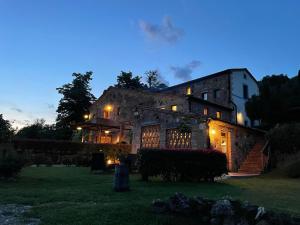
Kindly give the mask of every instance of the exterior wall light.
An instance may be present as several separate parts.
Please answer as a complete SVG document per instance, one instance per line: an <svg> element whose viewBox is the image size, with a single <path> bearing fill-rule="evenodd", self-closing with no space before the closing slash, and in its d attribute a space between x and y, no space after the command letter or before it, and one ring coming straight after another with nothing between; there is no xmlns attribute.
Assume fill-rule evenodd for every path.
<svg viewBox="0 0 300 225"><path fill-rule="evenodd" d="M77 127L77 130L80 131L82 130L82 127Z"/></svg>
<svg viewBox="0 0 300 225"><path fill-rule="evenodd" d="M85 114L84 117L85 120L88 120L89 119L89 115L87 114Z"/></svg>
<svg viewBox="0 0 300 225"><path fill-rule="evenodd" d="M110 134L110 131L109 130L105 130L104 133L106 134Z"/></svg>
<svg viewBox="0 0 300 225"><path fill-rule="evenodd" d="M113 161L109 159L108 161L107 159L107 164L109 165L113 164Z"/></svg>

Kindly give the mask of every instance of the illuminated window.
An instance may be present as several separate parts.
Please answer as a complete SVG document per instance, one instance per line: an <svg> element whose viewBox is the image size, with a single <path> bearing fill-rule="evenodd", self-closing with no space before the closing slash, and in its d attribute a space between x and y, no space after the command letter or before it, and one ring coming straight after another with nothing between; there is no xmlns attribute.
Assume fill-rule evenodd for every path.
<svg viewBox="0 0 300 225"><path fill-rule="evenodd" d="M221 112L219 111L216 112L216 117L219 119L221 119Z"/></svg>
<svg viewBox="0 0 300 225"><path fill-rule="evenodd" d="M203 113L204 115L208 115L208 108L204 108Z"/></svg>
<svg viewBox="0 0 300 225"><path fill-rule="evenodd" d="M106 110L104 110L103 114L103 118L108 119L110 118L110 112Z"/></svg>
<svg viewBox="0 0 300 225"><path fill-rule="evenodd" d="M242 113L240 112L238 112L237 115L237 123L241 125L243 125L244 121L244 118Z"/></svg>
<svg viewBox="0 0 300 225"><path fill-rule="evenodd" d="M191 95L192 93L192 91L191 87L187 87L186 91L186 95Z"/></svg>
<svg viewBox="0 0 300 225"><path fill-rule="evenodd" d="M172 111L177 111L177 105L172 105L171 108Z"/></svg>
<svg viewBox="0 0 300 225"><path fill-rule="evenodd" d="M207 100L208 100L208 94L209 93L205 92L203 93L202 94L202 99Z"/></svg>

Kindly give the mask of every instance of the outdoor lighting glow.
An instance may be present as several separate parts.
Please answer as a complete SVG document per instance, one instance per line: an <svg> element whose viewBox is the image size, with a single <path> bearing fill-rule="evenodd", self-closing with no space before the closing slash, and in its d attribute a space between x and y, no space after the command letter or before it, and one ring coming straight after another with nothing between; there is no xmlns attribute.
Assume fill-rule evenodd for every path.
<svg viewBox="0 0 300 225"><path fill-rule="evenodd" d="M177 105L172 105L171 108L172 111L177 111Z"/></svg>
<svg viewBox="0 0 300 225"><path fill-rule="evenodd" d="M82 130L82 127L77 127L78 132L79 131Z"/></svg>
<svg viewBox="0 0 300 225"><path fill-rule="evenodd" d="M105 130L104 132L105 134L109 134L111 132L109 130Z"/></svg>
<svg viewBox="0 0 300 225"><path fill-rule="evenodd" d="M84 119L89 119L89 115L87 114L85 114L84 117Z"/></svg>
<svg viewBox="0 0 300 225"><path fill-rule="evenodd" d="M214 135L216 134L216 130L215 129L211 129L211 134Z"/></svg>
<svg viewBox="0 0 300 225"><path fill-rule="evenodd" d="M107 160L107 164L109 165L113 164L113 161L111 160Z"/></svg>
<svg viewBox="0 0 300 225"><path fill-rule="evenodd" d="M106 105L105 110L108 111L112 111L112 107L113 109L112 105Z"/></svg>

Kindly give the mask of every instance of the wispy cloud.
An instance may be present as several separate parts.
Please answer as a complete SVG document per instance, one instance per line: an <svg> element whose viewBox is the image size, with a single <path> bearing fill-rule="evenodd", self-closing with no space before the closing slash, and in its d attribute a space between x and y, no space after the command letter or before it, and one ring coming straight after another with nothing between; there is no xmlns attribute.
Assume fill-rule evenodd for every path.
<svg viewBox="0 0 300 225"><path fill-rule="evenodd" d="M14 107L9 108L13 111L20 113L24 112L23 111L22 109L15 107Z"/></svg>
<svg viewBox="0 0 300 225"><path fill-rule="evenodd" d="M148 38L153 41L163 41L169 43L174 43L178 41L184 34L184 33L183 29L175 27L170 17L166 16L165 16L162 21L161 25L152 24L143 20L142 19L139 23L140 28L142 31L146 36Z"/></svg>
<svg viewBox="0 0 300 225"><path fill-rule="evenodd" d="M54 104L50 104L48 103L47 105L48 109L54 109L55 108Z"/></svg>
<svg viewBox="0 0 300 225"><path fill-rule="evenodd" d="M183 81L191 80L192 79L191 74L192 76L193 71L201 65L201 62L197 60L193 60L188 64L184 66L171 66L170 68L174 74L174 77Z"/></svg>

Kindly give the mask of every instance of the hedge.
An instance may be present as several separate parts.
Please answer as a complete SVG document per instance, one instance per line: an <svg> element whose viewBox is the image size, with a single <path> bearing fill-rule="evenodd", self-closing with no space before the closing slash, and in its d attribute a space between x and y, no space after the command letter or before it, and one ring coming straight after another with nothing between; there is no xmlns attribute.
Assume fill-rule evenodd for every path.
<svg viewBox="0 0 300 225"><path fill-rule="evenodd" d="M195 181L204 180L208 180L213 181L215 177L220 176L227 172L227 162L226 155L218 151L209 149L190 150L182 149L171 150L167 149L140 149L138 155L139 153L139 171L141 174L144 181L148 180L148 177L157 176L161 177L167 181L182 181L191 180Z"/></svg>
<svg viewBox="0 0 300 225"><path fill-rule="evenodd" d="M131 151L131 145L119 144L99 144L85 143L66 141L45 140L29 139L13 139L14 148L25 155L28 163L37 164L45 164L49 165L54 164L65 164L67 165L74 164L78 166L89 166L91 161L92 153L103 152L106 158L114 159L118 159L119 157L128 155Z"/></svg>

